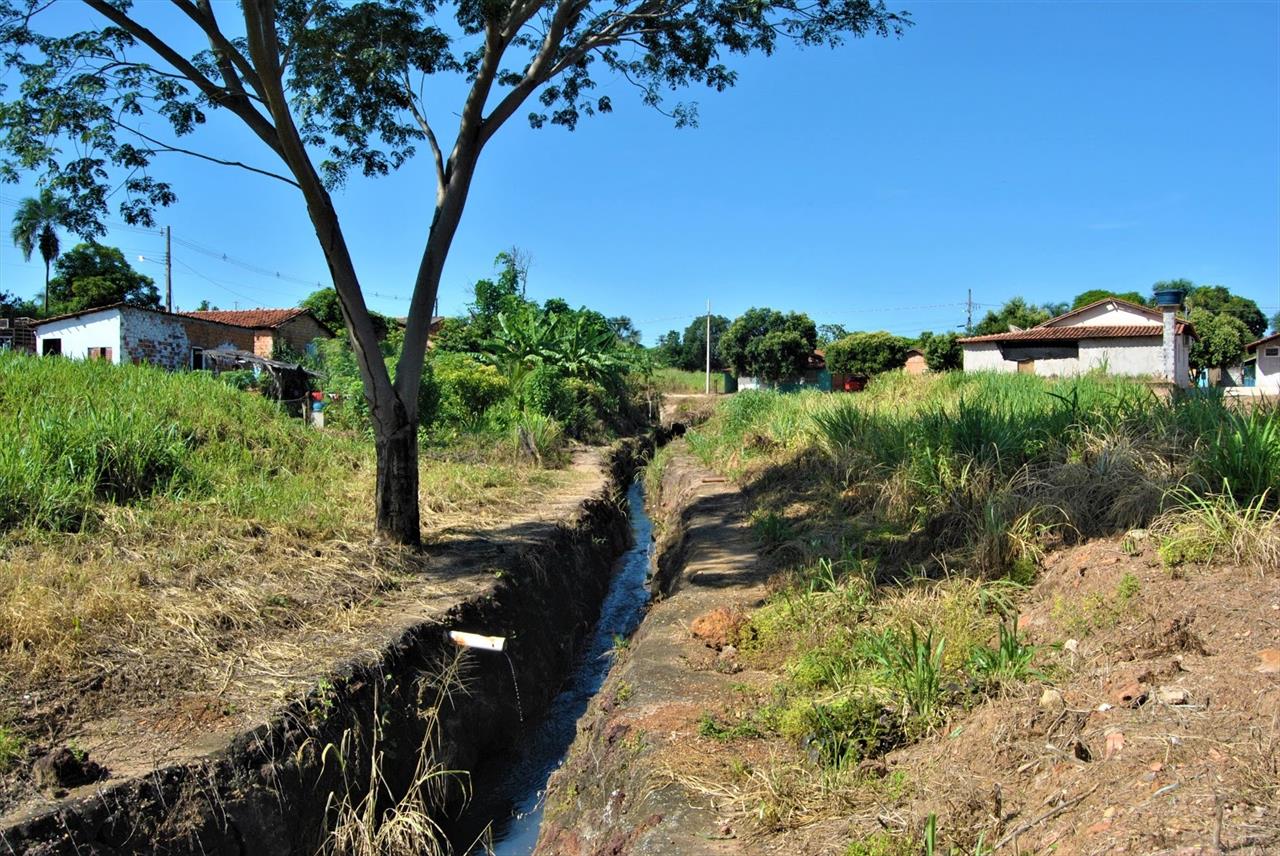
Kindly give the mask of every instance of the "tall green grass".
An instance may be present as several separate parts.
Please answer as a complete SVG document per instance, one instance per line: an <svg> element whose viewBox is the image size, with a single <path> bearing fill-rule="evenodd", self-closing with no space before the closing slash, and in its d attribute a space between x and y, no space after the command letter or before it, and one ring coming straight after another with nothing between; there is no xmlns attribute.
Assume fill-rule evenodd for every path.
<svg viewBox="0 0 1280 856"><path fill-rule="evenodd" d="M75 532L93 521L95 508L103 503L128 504L159 495L218 501L234 511L272 512L272 506L281 503L296 511L307 499L305 490L285 477L304 472L334 472L343 462L365 457L361 446L343 438L311 432L297 420L286 417L272 402L234 389L202 373L171 374L151 367L37 358L0 351L0 530L23 526Z"/></svg>
<svg viewBox="0 0 1280 856"><path fill-rule="evenodd" d="M1160 401L1142 382L1094 375L1058 380L1022 375L983 373L916 377L893 372L879 377L861 394L744 392L723 401L712 420L690 434L691 448L705 460L729 472L775 464L780 475L790 467L778 455L811 449L819 454L853 509L871 510L875 518L904 536L921 532L916 545L936 559L939 550L984 575L1003 575L1025 560L1034 560L1047 541L1109 534L1148 524L1170 505L1175 490L1273 508L1280 502L1280 407L1236 411L1220 396L1189 395L1171 402Z"/></svg>

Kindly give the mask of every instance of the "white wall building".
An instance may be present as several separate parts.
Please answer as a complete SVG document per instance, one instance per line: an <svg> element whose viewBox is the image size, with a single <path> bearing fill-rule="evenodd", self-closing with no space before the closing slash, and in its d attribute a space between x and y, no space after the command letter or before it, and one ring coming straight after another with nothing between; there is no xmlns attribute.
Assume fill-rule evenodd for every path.
<svg viewBox="0 0 1280 856"><path fill-rule="evenodd" d="M43 320L36 328L36 353L42 355L59 355L74 359L102 359L112 363L149 363L172 370L204 367L203 351L216 348L233 348L252 351L253 330L132 306L118 304Z"/></svg>
<svg viewBox="0 0 1280 856"><path fill-rule="evenodd" d="M1260 393L1271 395L1280 395L1280 331L1250 344L1246 347L1246 366L1250 363L1254 364L1253 387Z"/></svg>
<svg viewBox="0 0 1280 856"><path fill-rule="evenodd" d="M1045 376L1068 376L1099 369L1113 375L1165 378L1163 316L1161 311L1116 298L1108 298L1056 317L1030 329L960 339L964 371L1022 372ZM1190 385L1188 354L1195 329L1185 320L1177 319L1174 325L1174 382L1182 388Z"/></svg>

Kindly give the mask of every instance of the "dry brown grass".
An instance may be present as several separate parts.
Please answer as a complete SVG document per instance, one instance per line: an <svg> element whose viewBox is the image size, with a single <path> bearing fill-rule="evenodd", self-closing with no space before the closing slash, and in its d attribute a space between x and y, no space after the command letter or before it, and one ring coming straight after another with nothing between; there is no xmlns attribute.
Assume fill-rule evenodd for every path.
<svg viewBox="0 0 1280 856"><path fill-rule="evenodd" d="M367 463L305 488L313 514L300 502L300 514L248 519L201 500L160 498L145 506L103 508L100 523L92 533L45 533L19 529L0 538L0 689L0 723L10 720L24 732L55 735L75 729L77 721L183 692L203 693L243 709L247 693L277 693L324 666L316 662L330 645L366 624L391 592L408 585L420 586L423 598L432 592L431 566L422 554L372 543L372 472ZM443 545L467 533L527 516L549 496L583 480L581 471L552 471L501 463L423 463L420 495L426 539Z"/></svg>

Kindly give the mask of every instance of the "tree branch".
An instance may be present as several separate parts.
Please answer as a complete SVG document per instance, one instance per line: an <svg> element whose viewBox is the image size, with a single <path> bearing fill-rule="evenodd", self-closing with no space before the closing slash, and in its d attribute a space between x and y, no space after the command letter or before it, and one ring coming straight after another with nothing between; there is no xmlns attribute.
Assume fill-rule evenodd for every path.
<svg viewBox="0 0 1280 856"><path fill-rule="evenodd" d="M432 151L436 173L437 183L437 204L446 184L446 175L443 154L433 130L430 125L423 110L419 108L420 98L419 94L413 91L407 69L405 75L405 88L406 98L410 111L429 142Z"/></svg>
<svg viewBox="0 0 1280 856"><path fill-rule="evenodd" d="M263 100L263 96L261 84L252 66L225 36L216 22L215 14L209 0L196 0L197 5L188 0L170 0L204 31L218 60L219 67L228 86L248 97L240 82L242 77L253 88L259 100Z"/></svg>
<svg viewBox="0 0 1280 856"><path fill-rule="evenodd" d="M279 180L292 186L300 189L300 185L295 181L285 176L238 161L226 160L163 142L117 120L111 120L118 128L133 134L157 147L156 152L180 153L220 165L236 167L261 175Z"/></svg>
<svg viewBox="0 0 1280 856"><path fill-rule="evenodd" d="M105 0L82 0L86 5L142 42L201 90L214 104L224 105L243 120L255 134L274 151L280 153L280 143L276 128L245 99L228 98L233 93L213 83L187 59L157 35Z"/></svg>
<svg viewBox="0 0 1280 856"><path fill-rule="evenodd" d="M571 21L589 5L589 0L559 0L543 42L520 83L515 86L483 121L480 136L482 146L528 97L535 89L550 77L546 73L555 55L559 50L565 33Z"/></svg>

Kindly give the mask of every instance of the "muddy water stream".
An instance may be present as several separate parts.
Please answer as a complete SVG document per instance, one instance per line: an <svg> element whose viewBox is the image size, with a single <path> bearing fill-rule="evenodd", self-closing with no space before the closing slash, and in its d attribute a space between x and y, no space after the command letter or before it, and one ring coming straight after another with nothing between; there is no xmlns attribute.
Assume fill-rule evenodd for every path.
<svg viewBox="0 0 1280 856"><path fill-rule="evenodd" d="M596 625L583 650L576 668L539 722L527 723L528 733L510 755L496 762L503 771L496 790L484 799L492 825L492 848L477 845L472 853L490 853L499 856L526 856L534 851L544 810L543 799L548 777L560 765L575 737L576 723L602 685L612 663L616 642L630 637L639 624L650 595L646 585L652 542L650 520L644 508L644 492L638 481L629 488L628 497L632 545L618 561Z"/></svg>

